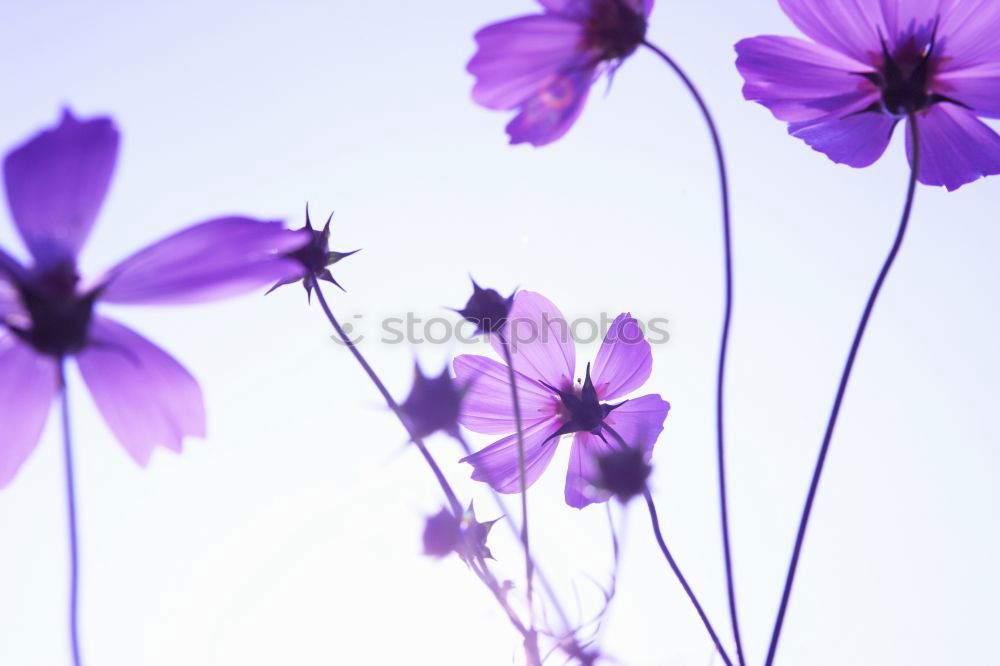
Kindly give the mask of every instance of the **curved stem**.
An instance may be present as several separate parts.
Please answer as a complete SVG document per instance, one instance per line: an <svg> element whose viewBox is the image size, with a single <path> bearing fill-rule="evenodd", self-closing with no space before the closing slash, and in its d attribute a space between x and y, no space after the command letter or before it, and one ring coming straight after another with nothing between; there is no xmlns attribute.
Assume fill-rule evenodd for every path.
<svg viewBox="0 0 1000 666"><path fill-rule="evenodd" d="M765 666L772 666L789 601L808 523L843 400L854 364L869 320L883 285L901 248L912 212L919 172L920 158L919 135L916 116L911 113L909 117L910 138L912 145L912 161L907 193L901 220L894 242L869 295L865 308L855 334L846 363L843 370L814 471L801 518L778 612L771 639Z"/></svg>
<svg viewBox="0 0 1000 666"><path fill-rule="evenodd" d="M726 362L733 307L733 270L729 191L726 163L720 136L709 108L691 79L669 55L652 43L644 42L645 46L658 55L684 83L700 110L710 133L716 157L721 194L724 249L725 298L723 323L720 344L716 390L716 421L718 472L721 520L729 609L739 663L745 664L737 611L729 529L725 465L724 424L724 395Z"/></svg>
<svg viewBox="0 0 1000 666"><path fill-rule="evenodd" d="M508 371L508 376L510 383L517 438L522 519L520 536L525 555L526 583L526 595L529 608L529 615L533 618L534 614L533 605L533 563L530 552L525 453L521 412L510 344L501 332L496 333L501 342Z"/></svg>
<svg viewBox="0 0 1000 666"><path fill-rule="evenodd" d="M565 628L569 631L572 625L554 589L542 570L532 558L532 569L550 600L555 611ZM505 501L500 493L486 483L501 514L502 522L508 526L515 536L520 537L520 531L515 522L511 517ZM472 448L462 435L458 435L457 440L465 453L468 457L473 454Z"/></svg>
<svg viewBox="0 0 1000 666"><path fill-rule="evenodd" d="M644 487L643 493L650 516L655 538L668 564L692 603L723 660L727 666L733 666L731 661L703 608L672 555L662 534L654 501L648 487ZM628 450L629 446L617 431L605 423L601 427L613 437L622 449Z"/></svg>
<svg viewBox="0 0 1000 666"><path fill-rule="evenodd" d="M386 403L401 423L431 469L450 504L456 516L462 516L463 508L452 488L438 465L421 438L415 434L406 419L401 412L398 404L353 342L343 329L328 306L318 281L314 278L307 278L311 279L320 304L327 318L337 334L354 356L383 397Z"/></svg>
<svg viewBox="0 0 1000 666"><path fill-rule="evenodd" d="M60 358L58 373L61 391L61 403L65 468L65 478L67 498L70 566L70 578L69 613L71 647L74 666L81 666L82 661L80 656L78 622L79 578L79 563L77 517L71 431L69 395L65 374L64 361Z"/></svg>

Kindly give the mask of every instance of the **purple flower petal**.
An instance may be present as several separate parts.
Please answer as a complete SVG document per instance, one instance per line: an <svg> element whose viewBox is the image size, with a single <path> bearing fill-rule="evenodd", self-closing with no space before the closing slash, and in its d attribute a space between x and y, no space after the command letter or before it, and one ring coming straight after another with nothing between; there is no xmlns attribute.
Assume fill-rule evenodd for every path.
<svg viewBox="0 0 1000 666"><path fill-rule="evenodd" d="M919 181L927 185L944 185L950 192L982 177L1000 173L1000 136L981 121L971 112L951 104L938 104L918 115L918 127L921 143ZM912 142L907 131L907 153L912 156Z"/></svg>
<svg viewBox="0 0 1000 666"><path fill-rule="evenodd" d="M103 317L95 317L91 329L91 342L76 358L78 366L98 408L110 429L132 457L142 466L147 464L155 446L159 445L180 453L185 436L205 437L205 414L201 390L194 378L171 356L135 332L118 323Z"/></svg>
<svg viewBox="0 0 1000 666"><path fill-rule="evenodd" d="M474 468L472 476L474 480L486 482L500 493L520 493L519 459L517 435L514 434L497 441L480 451L465 458L460 462L469 462ZM546 439L560 427L559 421L554 418L538 423L523 431L526 468L526 486L530 487L542 474L550 462L556 450L557 442L553 440L546 443Z"/></svg>
<svg viewBox="0 0 1000 666"><path fill-rule="evenodd" d="M610 413L605 420L630 446L640 448L645 452L647 463L651 457L654 446L659 435L662 431L664 422L671 406L658 395L649 394L628 401Z"/></svg>
<svg viewBox="0 0 1000 666"><path fill-rule="evenodd" d="M0 489L8 484L15 476L18 470L35 448L42 433L53 401L59 390L58 372L55 362L50 358L42 356L10 334L0 332L0 426L2 433L0 440Z"/></svg>
<svg viewBox="0 0 1000 666"><path fill-rule="evenodd" d="M473 355L461 355L454 359L453 364L458 384L467 386L459 422L472 431L485 434L507 434L516 430L511 390L507 366L485 357ZM559 402L549 391L527 376L517 374L517 385L523 425L526 428L557 415L559 410Z"/></svg>
<svg viewBox="0 0 1000 666"><path fill-rule="evenodd" d="M538 0L539 4L548 11L554 14L580 19L585 18L590 15L595 0Z"/></svg>
<svg viewBox="0 0 1000 666"><path fill-rule="evenodd" d="M870 62L870 55L881 53L881 43L878 30L882 25L881 11L878 0L778 0L785 13L801 31L817 42L847 55L861 62Z"/></svg>
<svg viewBox="0 0 1000 666"><path fill-rule="evenodd" d="M284 229L280 222L265 222L245 217L225 217L195 225L134 254L109 271L105 280L107 285L101 296L102 301L125 304L160 304L187 303L218 299L241 294L278 281L303 275L305 270L301 263L282 255L300 247L310 239L307 233Z"/></svg>
<svg viewBox="0 0 1000 666"><path fill-rule="evenodd" d="M1000 41L996 37L1000 32L1000 4L994 0L965 0L959 3L952 3L948 12L943 12L939 32L943 48L947 57L942 61L943 72L971 67L1000 60Z"/></svg>
<svg viewBox="0 0 1000 666"><path fill-rule="evenodd" d="M746 82L743 89L744 98L758 102L770 109L778 119L790 122L812 121L836 112L844 116L847 109L862 108L878 99L878 92L872 83L856 73L869 68L827 47L794 38L766 36L742 40L735 46L738 56L736 65Z"/></svg>
<svg viewBox="0 0 1000 666"><path fill-rule="evenodd" d="M8 154L4 162L4 175L8 201L12 216L27 246L38 264L45 266L75 259L87 238L106 195L115 166L119 143L118 131L109 117L79 121L66 109L59 125L41 132Z"/></svg>
<svg viewBox="0 0 1000 666"><path fill-rule="evenodd" d="M592 379L599 398L603 401L613 400L634 391L644 384L651 374L652 366L651 348L636 320L628 313L622 313L616 318L605 337L594 364L592 372Z"/></svg>
<svg viewBox="0 0 1000 666"><path fill-rule="evenodd" d="M524 102L519 113L506 127L511 144L529 143L537 147L549 144L564 136L576 121L584 106L596 73L592 68L580 65L554 78L548 86Z"/></svg>
<svg viewBox="0 0 1000 666"><path fill-rule="evenodd" d="M478 79L471 94L476 102L488 108L504 110L515 108L540 91L549 88L559 73L575 60L583 42L585 30L580 22L554 15L535 15L516 18L491 25L475 33L478 50L466 69Z"/></svg>
<svg viewBox="0 0 1000 666"><path fill-rule="evenodd" d="M535 380L547 383L558 389L565 389L572 386L575 372L575 345L569 329L569 324L555 305L538 293L527 291L517 292L504 334L510 345L515 370ZM490 335L490 341L495 351L503 357L504 347L499 335Z"/></svg>
<svg viewBox="0 0 1000 666"><path fill-rule="evenodd" d="M572 446L565 488L565 501L569 506L580 509L590 504L607 501L613 495L608 491L599 489L594 486L594 482L599 478L597 456L612 453L621 448L614 445L610 438L607 443L591 433L580 432L575 434Z"/></svg>
<svg viewBox="0 0 1000 666"><path fill-rule="evenodd" d="M938 83L948 89L947 96L960 102L975 110L976 115L994 118L1000 118L1000 54L998 54L998 61L991 63L945 73L938 76Z"/></svg>
<svg viewBox="0 0 1000 666"><path fill-rule="evenodd" d="M803 140L814 149L825 154L835 162L859 168L870 166L883 155L890 141L893 130L897 122L893 117L879 113L841 114L833 113L823 119L790 124L788 133Z"/></svg>

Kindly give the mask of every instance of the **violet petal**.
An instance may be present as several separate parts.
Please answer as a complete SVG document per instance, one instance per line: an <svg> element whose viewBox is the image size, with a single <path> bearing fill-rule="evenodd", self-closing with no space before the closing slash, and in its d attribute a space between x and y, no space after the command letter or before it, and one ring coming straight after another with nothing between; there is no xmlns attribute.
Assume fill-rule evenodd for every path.
<svg viewBox="0 0 1000 666"><path fill-rule="evenodd" d="M147 465L155 445L162 446L179 453L185 437L205 437L205 414L201 389L189 372L167 353L137 333L118 323L103 317L95 317L91 329L91 342L76 358L78 366L98 408L110 429L132 457L141 465Z"/></svg>
<svg viewBox="0 0 1000 666"><path fill-rule="evenodd" d="M281 255L302 246L310 237L305 233L285 229L280 222L265 222L246 217L234 216L215 219L189 227L136 253L108 271L101 299L108 302L124 304L168 304L197 302L224 298L245 293L275 282L303 275L305 270L299 262Z"/></svg>
<svg viewBox="0 0 1000 666"><path fill-rule="evenodd" d="M35 448L42 433L53 401L59 390L58 369L53 359L41 355L9 333L0 333L0 426L2 433L0 440L0 489L8 484Z"/></svg>
<svg viewBox="0 0 1000 666"><path fill-rule="evenodd" d="M4 175L8 202L14 222L37 263L42 266L74 261L87 238L99 212L112 178L119 147L119 134L111 119L102 117L80 121L66 109L59 124L36 135L8 154L4 162Z"/></svg>

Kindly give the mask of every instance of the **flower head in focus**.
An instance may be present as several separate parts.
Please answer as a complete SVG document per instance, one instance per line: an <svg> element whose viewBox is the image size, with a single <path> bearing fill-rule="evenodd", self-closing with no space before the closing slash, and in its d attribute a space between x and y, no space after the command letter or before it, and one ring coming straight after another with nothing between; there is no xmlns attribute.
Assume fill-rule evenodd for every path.
<svg viewBox="0 0 1000 666"><path fill-rule="evenodd" d="M519 111L506 128L512 144L525 143L541 146L560 139L573 124L581 112L591 87L604 71L612 73L644 40L653 0L540 0L544 13L519 17L490 25L475 33L478 50L467 66L477 80L471 96L477 103L490 109Z"/></svg>
<svg viewBox="0 0 1000 666"><path fill-rule="evenodd" d="M789 132L836 162L859 168L874 164L886 150L896 124L912 115L917 117L921 156L918 177L920 182L954 190L981 177L1000 173L1000 137L977 117L1000 118L1000 4L992 0L778 0L788 17L813 41L764 35L737 43L737 66L745 81L744 96L767 107L779 119L789 123ZM912 157L911 137L907 132L908 155Z"/></svg>
<svg viewBox="0 0 1000 666"><path fill-rule="evenodd" d="M300 263L306 272L303 276L287 278L276 283L266 293L270 293L280 287L301 280L307 293L307 299L311 300L311 293L314 280L323 280L333 284L343 291L343 287L334 279L329 267L359 251L341 252L329 250L330 227L333 216L332 212L321 231L313 228L307 204L305 226L298 230L307 234L309 241L303 246L291 252L287 253L287 257Z"/></svg>
<svg viewBox="0 0 1000 666"><path fill-rule="evenodd" d="M496 333L502 330L506 323L514 300L514 294L504 298L496 289L483 289L472 279L473 293L464 308L455 311L468 321L476 325L478 334Z"/></svg>
<svg viewBox="0 0 1000 666"><path fill-rule="evenodd" d="M464 391L452 378L447 368L437 377L431 378L424 375L418 364L414 373L414 381L410 393L405 402L400 405L400 410L411 431L415 436L423 438L439 431L458 436L458 420L464 395Z"/></svg>
<svg viewBox="0 0 1000 666"><path fill-rule="evenodd" d="M650 376L652 365L651 349L635 319L627 313L620 314L611 325L592 367L588 364L582 377L576 377L575 347L566 320L552 303L537 293L524 291L517 293L506 330L514 367L522 417L527 486L533 484L546 469L562 436L573 435L565 493L566 504L578 508L609 499L613 492L595 485L599 477L598 458L621 449L616 440L605 435L608 427L641 452L648 463L670 406L656 394L625 400L625 396L641 387ZM486 482L502 494L520 492L517 434L507 366L488 358L474 355L461 355L454 359L455 376L469 387L461 410L460 424L475 432L506 436L463 460L474 466L473 479ZM497 353L503 352L503 342L491 335L490 341Z"/></svg>
<svg viewBox="0 0 1000 666"><path fill-rule="evenodd" d="M77 119L67 110L56 127L44 130L7 154L2 167L11 216L33 260L25 267L0 248L0 485L9 483L36 446L59 386L59 364L72 356L95 403L113 433L138 464L146 465L156 445L180 452L185 436L205 436L205 415L201 391L195 379L176 360L141 335L98 312L98 304L169 304L207 301L244 293L272 282L302 276L302 265L283 256L303 246L305 235L285 229L280 222L265 222L241 216L220 217L185 229L128 257L92 283L78 275L78 258L109 188L118 153L119 132L110 118Z"/></svg>

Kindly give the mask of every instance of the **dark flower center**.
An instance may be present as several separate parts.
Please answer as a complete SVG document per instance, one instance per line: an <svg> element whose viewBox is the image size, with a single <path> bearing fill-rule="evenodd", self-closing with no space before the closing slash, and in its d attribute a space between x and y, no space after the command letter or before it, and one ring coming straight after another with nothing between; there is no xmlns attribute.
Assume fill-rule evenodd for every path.
<svg viewBox="0 0 1000 666"><path fill-rule="evenodd" d="M588 432L604 439L601 429L605 419L612 411L623 404L611 405L600 402L590 375L590 364L588 364L584 383L579 393L561 390L550 385L542 383L548 388L559 396L567 416L562 426L554 433L548 437L546 441L571 433L580 432Z"/></svg>
<svg viewBox="0 0 1000 666"><path fill-rule="evenodd" d="M902 118L941 102L961 103L931 91L931 84L937 62L935 55L936 26L927 40L914 35L897 47L894 53L890 53L888 45L882 38L882 63L877 71L859 74L875 84L881 94L881 100L863 111L881 112L896 118Z"/></svg>
<svg viewBox="0 0 1000 666"><path fill-rule="evenodd" d="M319 275L326 269L329 259L329 253L322 232L310 229L312 236L311 241L300 248L288 254L288 256L296 260L306 268L310 275Z"/></svg>
<svg viewBox="0 0 1000 666"><path fill-rule="evenodd" d="M36 275L17 285L21 301L30 319L30 328L20 328L15 325L10 326L11 330L40 353L57 357L63 357L79 351L87 342L97 291L82 295L77 292L78 277L75 266L69 263L63 263Z"/></svg>
<svg viewBox="0 0 1000 666"><path fill-rule="evenodd" d="M587 23L586 37L588 45L601 52L600 60L621 60L631 55L644 40L647 27L646 17L636 11L623 0L601 0L596 2L590 19Z"/></svg>

